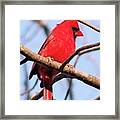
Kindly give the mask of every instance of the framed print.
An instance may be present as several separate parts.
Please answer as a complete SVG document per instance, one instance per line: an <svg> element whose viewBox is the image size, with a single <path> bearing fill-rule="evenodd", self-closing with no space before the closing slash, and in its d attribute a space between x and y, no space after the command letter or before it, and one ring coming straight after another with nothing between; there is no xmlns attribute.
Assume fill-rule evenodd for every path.
<svg viewBox="0 0 120 120"><path fill-rule="evenodd" d="M98 1L93 2L81 1L44 1L34 2L18 1L14 2L2 2L2 12L1 16L2 20L1 28L1 47L2 51L1 58L1 98L1 118L24 119L55 119L59 118L84 119L96 119L100 118L105 119L119 119L119 95L118 91L119 87L118 66L119 30L119 2L115 1Z"/></svg>

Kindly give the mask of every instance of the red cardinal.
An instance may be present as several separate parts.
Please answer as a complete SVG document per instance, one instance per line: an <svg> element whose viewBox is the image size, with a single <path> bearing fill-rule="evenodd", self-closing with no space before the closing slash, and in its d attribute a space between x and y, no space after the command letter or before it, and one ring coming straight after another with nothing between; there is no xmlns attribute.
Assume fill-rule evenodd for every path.
<svg viewBox="0 0 120 120"><path fill-rule="evenodd" d="M59 24L53 29L53 30L44 43L38 53L39 54L45 57L49 57L61 63L65 62L66 59L72 55L75 51L75 40L77 36L83 36L83 33L80 31L77 20L66 20ZM54 76L58 74L58 71L55 70L47 67L39 65L35 62L34 61L31 72L29 76L29 79L31 79L33 75L37 74L38 77L41 81L42 79L41 86L42 87L44 87L43 92L43 99L46 100L51 100L53 99L52 90L52 80Z"/></svg>

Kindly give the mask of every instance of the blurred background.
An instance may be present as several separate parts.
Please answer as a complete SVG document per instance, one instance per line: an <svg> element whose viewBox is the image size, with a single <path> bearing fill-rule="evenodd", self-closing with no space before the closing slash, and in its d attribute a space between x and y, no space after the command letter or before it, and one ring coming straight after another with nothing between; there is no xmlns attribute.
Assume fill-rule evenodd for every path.
<svg viewBox="0 0 120 120"><path fill-rule="evenodd" d="M20 23L20 43L24 44L25 46L34 52L37 53L49 34L56 26L58 24L62 22L64 20L21 20ZM65 79L65 78L53 84L53 89L54 99L59 100L65 100L63 99L70 100L93 100L99 97L100 95L100 90L99 90L88 85L76 79ZM33 76L31 80L28 80L29 73L30 73L33 62L28 61L28 62L20 66L20 99L23 100L29 100L31 97L35 95L41 90L40 85L41 80L38 80L36 75ZM97 77L98 78L100 78L100 49L96 51L90 52L80 56L76 64L75 63L77 56L74 57L70 62L70 64L74 65L77 69ZM84 45L92 44L100 41L100 33L97 32L79 22L79 26L84 35L83 37L78 37L76 40L76 49ZM100 28L100 21L98 20L84 20L99 28ZM25 56L20 55L20 61L25 58L23 57ZM67 94L68 88L70 88L68 96ZM43 98L39 99L42 100L42 99Z"/></svg>

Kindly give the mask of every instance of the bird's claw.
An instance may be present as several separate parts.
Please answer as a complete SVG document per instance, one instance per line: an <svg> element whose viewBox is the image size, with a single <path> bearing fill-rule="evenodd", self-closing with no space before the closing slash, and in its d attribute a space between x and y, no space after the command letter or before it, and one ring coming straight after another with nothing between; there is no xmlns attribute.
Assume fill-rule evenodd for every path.
<svg viewBox="0 0 120 120"><path fill-rule="evenodd" d="M63 70L66 65L66 64L63 63L60 67L59 71L60 70L62 73L63 71Z"/></svg>
<svg viewBox="0 0 120 120"><path fill-rule="evenodd" d="M54 60L54 58L49 57L45 57L49 60L47 61L51 61L50 62Z"/></svg>
<svg viewBox="0 0 120 120"><path fill-rule="evenodd" d="M63 64L60 66L60 70L62 73L65 66L72 68L73 68L73 65L67 64Z"/></svg>
<svg viewBox="0 0 120 120"><path fill-rule="evenodd" d="M73 65L69 64L67 66L71 68L73 68Z"/></svg>

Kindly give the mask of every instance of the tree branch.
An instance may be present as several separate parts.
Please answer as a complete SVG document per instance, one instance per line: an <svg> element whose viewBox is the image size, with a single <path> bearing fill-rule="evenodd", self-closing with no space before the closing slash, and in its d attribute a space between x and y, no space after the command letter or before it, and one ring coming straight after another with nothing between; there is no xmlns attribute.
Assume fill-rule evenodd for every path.
<svg viewBox="0 0 120 120"><path fill-rule="evenodd" d="M63 73L73 77L74 78L76 78L91 86L96 87L94 88L100 89L100 80L97 78L89 74L79 71L70 65L68 64L64 67L63 72ZM60 71L60 67L62 64L58 62L52 60L52 58L50 61L50 58L46 58L35 53L34 53L27 48L22 45L20 45L20 53L28 58L29 60L34 61L42 65L44 65L50 67L59 71Z"/></svg>
<svg viewBox="0 0 120 120"><path fill-rule="evenodd" d="M77 21L93 29L98 32L100 32L100 29L87 22L82 20L79 20Z"/></svg>

